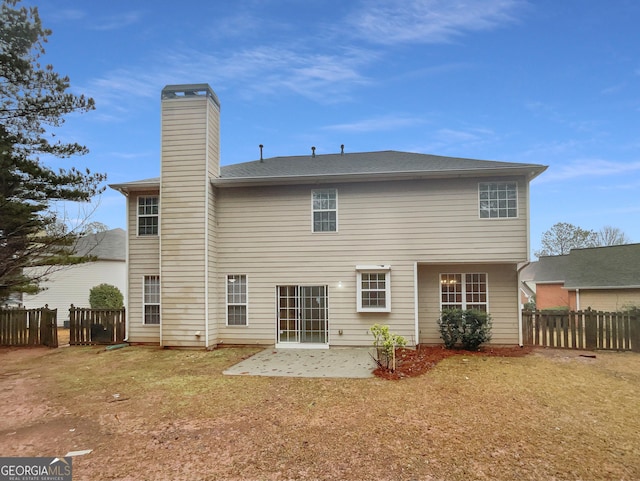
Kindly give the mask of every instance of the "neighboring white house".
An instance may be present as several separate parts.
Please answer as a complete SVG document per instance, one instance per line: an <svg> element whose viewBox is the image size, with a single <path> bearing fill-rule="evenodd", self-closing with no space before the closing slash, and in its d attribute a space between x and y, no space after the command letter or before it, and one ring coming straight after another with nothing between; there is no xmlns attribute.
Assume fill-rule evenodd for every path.
<svg viewBox="0 0 640 481"><path fill-rule="evenodd" d="M82 237L76 245L75 252L79 255L91 255L97 257L96 261L54 269L40 285L45 289L34 295L24 294L23 299L23 305L27 308L40 308L46 305L51 309L58 309L57 317L58 325L63 325L69 316L69 309L71 304L77 307L89 307L89 295L90 289L100 284L105 283L118 287L126 299L127 292L126 283L126 232L122 229L118 228Z"/></svg>
<svg viewBox="0 0 640 481"><path fill-rule="evenodd" d="M208 84L166 86L161 95L161 177L110 186L127 196L128 341L166 346L210 348L224 344L257 344L290 347L369 346L373 340L368 328L377 323L389 325L392 332L404 336L410 345L440 343L437 321L443 307L477 308L489 311L493 319L493 344L517 344L521 341L518 266L529 260L529 182L547 168L542 165L455 158L395 151L318 154L312 148L307 155L268 158L220 167L220 103Z"/></svg>

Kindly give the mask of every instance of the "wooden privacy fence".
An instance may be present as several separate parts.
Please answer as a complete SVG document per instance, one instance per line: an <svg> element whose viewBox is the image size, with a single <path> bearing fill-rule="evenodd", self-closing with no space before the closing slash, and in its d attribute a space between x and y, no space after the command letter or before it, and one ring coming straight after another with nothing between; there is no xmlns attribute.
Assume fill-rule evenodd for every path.
<svg viewBox="0 0 640 481"><path fill-rule="evenodd" d="M0 345L7 346L33 346L42 345L50 347L58 347L57 324L57 310L51 310L46 306L43 308L36 309L14 308L0 308Z"/></svg>
<svg viewBox="0 0 640 481"><path fill-rule="evenodd" d="M126 333L125 325L126 321L125 308L117 309L103 309L77 308L72 305L69 311L70 345L109 344L118 344L124 341Z"/></svg>
<svg viewBox="0 0 640 481"><path fill-rule="evenodd" d="M573 349L596 350L596 349L640 352L640 318L637 311L623 312L606 312L588 310L584 311L523 311L523 341L525 345Z"/></svg>

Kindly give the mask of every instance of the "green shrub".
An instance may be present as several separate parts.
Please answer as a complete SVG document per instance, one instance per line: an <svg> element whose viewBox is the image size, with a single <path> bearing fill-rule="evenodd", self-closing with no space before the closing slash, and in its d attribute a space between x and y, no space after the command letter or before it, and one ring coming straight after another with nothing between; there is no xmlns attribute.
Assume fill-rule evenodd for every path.
<svg viewBox="0 0 640 481"><path fill-rule="evenodd" d="M90 307L94 309L121 309L124 305L124 300L123 295L119 289L115 286L104 283L93 287L90 291L89 298Z"/></svg>
<svg viewBox="0 0 640 481"><path fill-rule="evenodd" d="M444 309L438 322L441 337L447 349L453 349L459 340L462 347L467 350L477 350L482 343L487 342L491 339L491 329L492 325L490 315L483 311L478 310Z"/></svg>
<svg viewBox="0 0 640 481"><path fill-rule="evenodd" d="M369 328L374 337L374 342L373 344L376 349L377 357L376 361L378 365L392 371L395 371L395 351L396 347L401 347L406 345L406 341L404 337L396 334L390 333L388 326L376 324Z"/></svg>
<svg viewBox="0 0 640 481"><path fill-rule="evenodd" d="M460 327L462 323L462 317L463 311L459 309L444 309L442 312L438 322L440 331L440 335L444 342L446 349L452 349L456 344L460 337Z"/></svg>

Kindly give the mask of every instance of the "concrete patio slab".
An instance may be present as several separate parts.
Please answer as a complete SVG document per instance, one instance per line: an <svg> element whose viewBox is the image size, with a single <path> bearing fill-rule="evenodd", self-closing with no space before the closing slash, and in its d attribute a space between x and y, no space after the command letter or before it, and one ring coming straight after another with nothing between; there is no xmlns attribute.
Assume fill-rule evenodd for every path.
<svg viewBox="0 0 640 481"><path fill-rule="evenodd" d="M373 371L377 366L372 356L373 350L369 348L342 348L320 349L277 349L272 347L259 352L224 371L224 375L231 375L276 376L321 378L364 378L373 377Z"/></svg>

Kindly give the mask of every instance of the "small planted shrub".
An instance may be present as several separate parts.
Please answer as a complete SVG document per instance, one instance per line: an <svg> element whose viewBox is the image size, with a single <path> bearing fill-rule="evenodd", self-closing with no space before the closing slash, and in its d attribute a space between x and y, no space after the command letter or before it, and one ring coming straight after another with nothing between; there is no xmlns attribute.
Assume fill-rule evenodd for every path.
<svg viewBox="0 0 640 481"><path fill-rule="evenodd" d="M373 344L376 349L377 358L376 361L379 366L391 371L395 371L395 351L396 347L401 347L406 346L406 341L404 337L389 332L389 327L385 325L376 324L369 328L374 337L374 342Z"/></svg>
<svg viewBox="0 0 640 481"><path fill-rule="evenodd" d="M89 295L89 299L90 307L94 309L121 309L124 305L124 300L123 295L119 289L115 286L104 283L91 288Z"/></svg>
<svg viewBox="0 0 640 481"><path fill-rule="evenodd" d="M441 336L447 349L453 349L459 341L463 349L470 350L477 350L482 343L487 342L491 339L491 328L492 326L490 314L483 311L477 310L446 309L442 311L440 318L438 322Z"/></svg>

